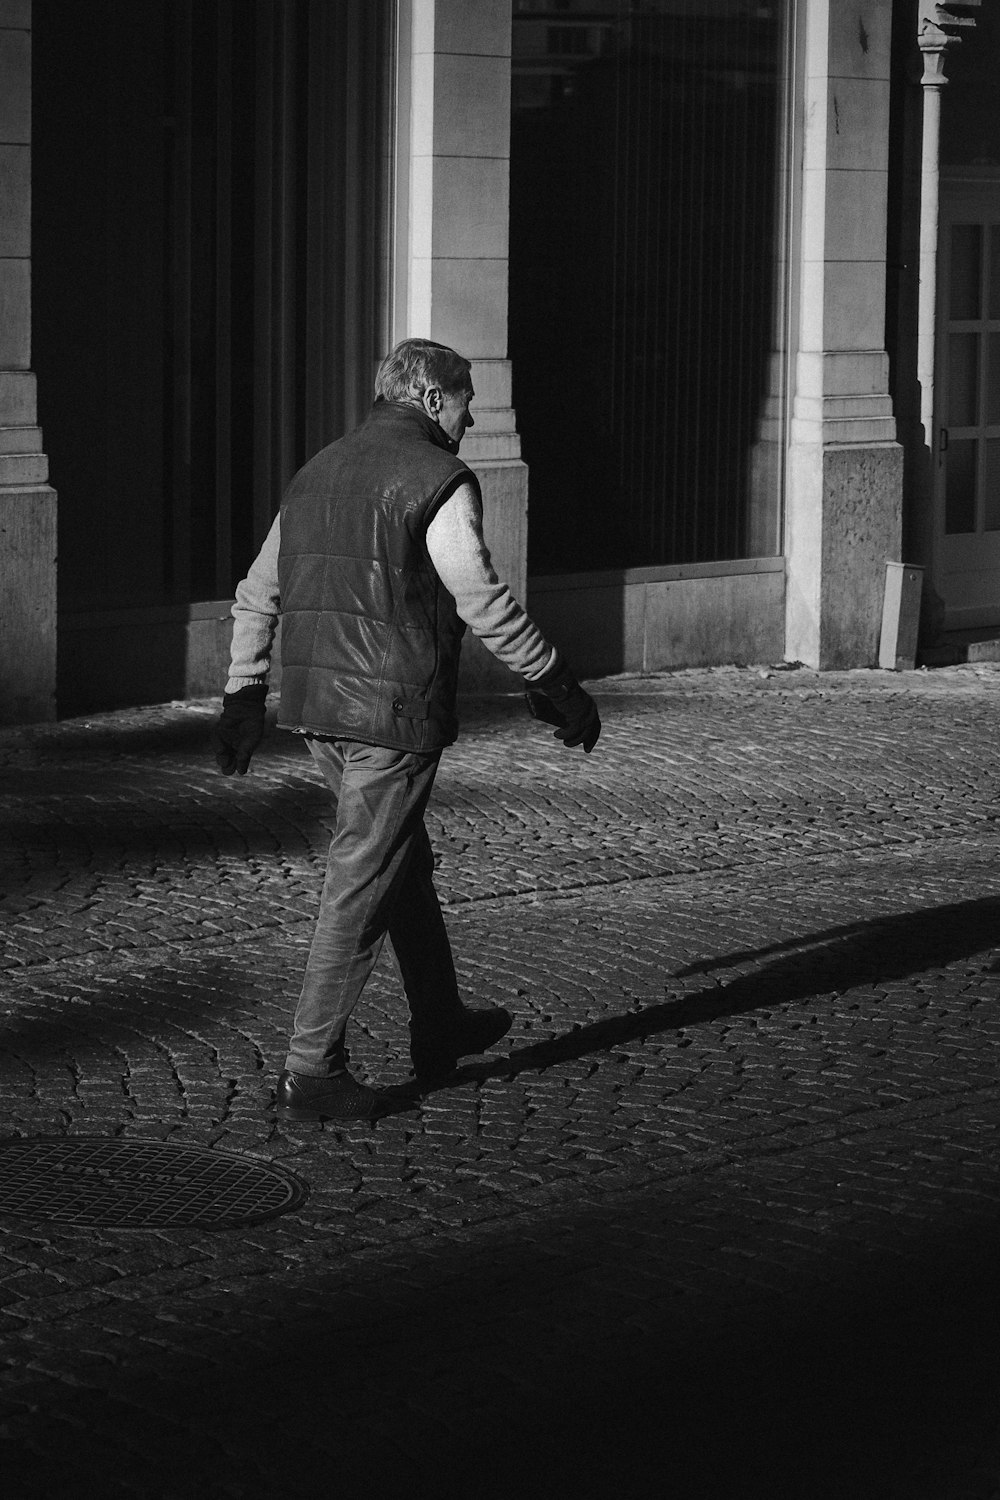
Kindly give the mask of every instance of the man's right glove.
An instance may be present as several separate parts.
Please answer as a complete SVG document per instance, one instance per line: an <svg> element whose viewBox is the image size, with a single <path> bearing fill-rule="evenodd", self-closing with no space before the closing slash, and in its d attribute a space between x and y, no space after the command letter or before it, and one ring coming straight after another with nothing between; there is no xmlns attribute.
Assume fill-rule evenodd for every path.
<svg viewBox="0 0 1000 1500"><path fill-rule="evenodd" d="M586 754L592 750L601 732L601 722L595 702L575 678L562 658L557 654L555 662L542 677L534 681L526 696L527 705L533 716L549 723L557 725L555 736L570 748L581 744Z"/></svg>
<svg viewBox="0 0 1000 1500"><path fill-rule="evenodd" d="M252 684L232 693L224 693L222 715L213 727L211 738L217 764L224 775L232 775L235 771L242 775L246 774L252 756L263 738L265 726L265 703L267 692L267 684Z"/></svg>

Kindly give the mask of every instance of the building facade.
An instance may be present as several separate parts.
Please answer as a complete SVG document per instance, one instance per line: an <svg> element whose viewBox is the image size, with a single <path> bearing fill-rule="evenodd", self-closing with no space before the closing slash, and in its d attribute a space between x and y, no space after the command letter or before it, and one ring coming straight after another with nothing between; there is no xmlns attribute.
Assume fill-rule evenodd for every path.
<svg viewBox="0 0 1000 1500"><path fill-rule="evenodd" d="M462 449L483 483L487 533L499 568L583 674L789 658L827 669L878 661L887 563L923 569L925 633L1000 625L1000 158L991 91L999 51L989 6L808 0L222 0L0 0L0 720L15 722L219 691L227 660L230 601L296 467L364 415L378 358L398 337L425 334L457 347L475 362L476 422ZM475 641L464 654L466 688L513 685Z"/></svg>

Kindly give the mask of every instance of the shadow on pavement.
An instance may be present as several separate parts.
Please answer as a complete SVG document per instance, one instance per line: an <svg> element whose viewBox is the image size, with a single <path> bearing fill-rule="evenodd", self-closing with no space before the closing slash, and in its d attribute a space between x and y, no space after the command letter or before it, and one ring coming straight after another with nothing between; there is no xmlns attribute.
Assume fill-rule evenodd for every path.
<svg viewBox="0 0 1000 1500"><path fill-rule="evenodd" d="M905 979L1000 947L1000 899L991 896L829 929L756 951L743 951L689 965L672 976L678 978L749 962L779 951L783 956L734 979L699 992L580 1026L543 1042L512 1050L508 1056L464 1065L444 1083L436 1086L409 1084L386 1091L391 1101L383 1112L388 1115L409 1109L436 1089L489 1077L512 1077L525 1070L543 1069L648 1036L750 1012L764 1011L825 995ZM1000 968L1000 958L990 968Z"/></svg>
<svg viewBox="0 0 1000 1500"><path fill-rule="evenodd" d="M138 1061L148 1052L158 1055L176 1046L182 1052L197 1035L198 1021L208 1016L218 1028L237 1027L248 997L246 974L227 958L201 959L180 971L160 965L138 974L126 970L115 977L98 980L85 973L60 980L59 987L46 988L46 1013L9 1014L0 1019L0 1054L14 1058L32 1070L83 1056L101 1058L104 1071L116 1065L124 1072L124 1056ZM143 949L135 949L132 957L141 962ZM9 1096L5 1101L9 1114L15 1103Z"/></svg>
<svg viewBox="0 0 1000 1500"><path fill-rule="evenodd" d="M304 1274L246 1279L228 1291L112 1307L105 1317L117 1336L103 1362L90 1352L110 1342L67 1325L64 1380L24 1372L28 1413L8 1401L7 1492L21 1500L126 1495L143 1497L301 1495L540 1497L654 1496L679 1500L989 1500L1000 1468L995 1222L961 1209L914 1232L886 1213L880 1239L861 1244L817 1226L807 1255L781 1245L782 1217L760 1184L747 1183L755 1212L712 1210L662 1186L611 1204L522 1219L456 1245L449 1237L338 1268L334 1253Z"/></svg>
<svg viewBox="0 0 1000 1500"><path fill-rule="evenodd" d="M829 1227L823 1182L867 1144L832 1141L799 1153L785 1177L782 1162L746 1163L625 1193L580 1181L572 1208L544 1208L472 1230L457 1225L390 1244L371 1220L369 1249L341 1255L335 1229L316 1223L292 1238L272 1230L218 1235L203 1285L186 1295L126 1285L105 1303L51 1317L25 1300L20 1366L9 1372L0 1404L0 1473L16 1500L177 1499L193 1493L253 1499L265 1494L533 1497L654 1496L680 1500L995 1500L1000 1493L996 1166L988 1148L953 1158L924 1134L882 1139L870 1213L839 1197L840 1225ZM983 898L824 931L794 944L712 959L686 972L766 960L723 986L587 1026L510 1056L462 1069L456 1079L537 1069L650 1033L907 977L991 951L997 942L1000 900ZM138 1025L184 1012L196 997L164 978ZM240 1277L239 1256L258 1236L275 1250L275 1272ZM28 1022L21 1041L53 1041L59 1024ZM812 1184L798 1203L794 1173Z"/></svg>
<svg viewBox="0 0 1000 1500"><path fill-rule="evenodd" d="M825 995L899 980L982 954L1000 945L1000 898L989 897L901 914L825 931L760 950L760 957L778 951L782 956L728 982L691 994L575 1027L557 1037L464 1065L440 1084L407 1083L387 1088L383 1117L408 1111L433 1092L490 1077L513 1077L525 1070L541 1070L631 1041L721 1018L770 1009ZM199 1015L209 1013L218 1021L231 1005L241 1007L246 1001L246 980L240 969L222 959L186 974L157 969L139 979L126 973L120 982L71 984L73 1004L46 1017L12 1018L5 1021L0 1046L30 1062L59 1053L82 1033L99 1034L105 1044L165 1027L185 1031ZM675 978L751 961L759 954L742 951L686 966Z"/></svg>
<svg viewBox="0 0 1000 1500"><path fill-rule="evenodd" d="M919 969L946 963L1000 944L1000 898L991 896L829 928L808 936L794 938L758 949L741 950L690 964L676 971L675 977L685 977L793 951L804 956L820 950L838 959L844 954L852 963L863 962L866 968L874 965L880 978L899 977Z"/></svg>
<svg viewBox="0 0 1000 1500"><path fill-rule="evenodd" d="M0 729L0 764L36 765L133 757L197 757L214 772L210 733L221 709L221 697L183 706L158 705L75 716L57 723ZM511 720L527 719L522 693L460 697L459 710L465 731L505 727ZM268 730L260 755L297 758L308 755L302 736L276 728L276 702L273 698L268 712Z"/></svg>
<svg viewBox="0 0 1000 1500"><path fill-rule="evenodd" d="M6 757L16 764L45 765L135 756L204 755L207 764L211 764L210 730L215 714L207 711L177 711L162 709L133 710L69 719L56 725L28 726L0 735L0 758Z"/></svg>

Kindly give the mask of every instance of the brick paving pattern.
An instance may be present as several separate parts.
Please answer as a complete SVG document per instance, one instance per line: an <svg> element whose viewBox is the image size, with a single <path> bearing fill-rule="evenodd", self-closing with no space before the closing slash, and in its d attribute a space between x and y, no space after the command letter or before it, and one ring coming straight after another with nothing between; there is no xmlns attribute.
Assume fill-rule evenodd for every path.
<svg viewBox="0 0 1000 1500"><path fill-rule="evenodd" d="M597 683L606 730L594 755L568 754L511 699L469 703L462 740L444 758L429 818L461 981L469 1000L508 1004L517 1021L496 1055L470 1062L444 1086L420 1090L407 1076L405 1012L387 951L351 1028L357 1070L392 1089L391 1111L374 1125L277 1127L272 1092L315 912L329 826L325 795L300 742L273 732L247 779L219 778L207 753L208 702L108 715L0 734L4 945L0 1060L5 1136L82 1135L190 1142L286 1164L311 1185L301 1210L228 1232L74 1230L0 1215L0 1476L13 1497L341 1495L620 1496L979 1500L1000 1497L1000 1380L997 1363L1000 884L996 745L1000 668L986 664L904 675L731 669Z"/></svg>

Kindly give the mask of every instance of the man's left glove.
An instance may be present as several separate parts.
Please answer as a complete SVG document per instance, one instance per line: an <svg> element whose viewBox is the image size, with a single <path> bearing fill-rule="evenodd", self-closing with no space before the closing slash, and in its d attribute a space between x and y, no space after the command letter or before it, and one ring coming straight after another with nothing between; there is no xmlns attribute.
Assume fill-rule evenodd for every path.
<svg viewBox="0 0 1000 1500"><path fill-rule="evenodd" d="M568 747L581 745L587 754L592 750L601 732L601 721L595 701L578 682L561 656L557 655L555 661L543 677L534 681L526 696L528 707L533 716L551 724L557 725L555 736Z"/></svg>
<svg viewBox="0 0 1000 1500"><path fill-rule="evenodd" d="M211 740L217 763L223 775L232 775L235 771L242 775L246 774L252 756L263 738L265 726L265 703L267 692L267 684L254 684L224 695L222 713L212 730Z"/></svg>

